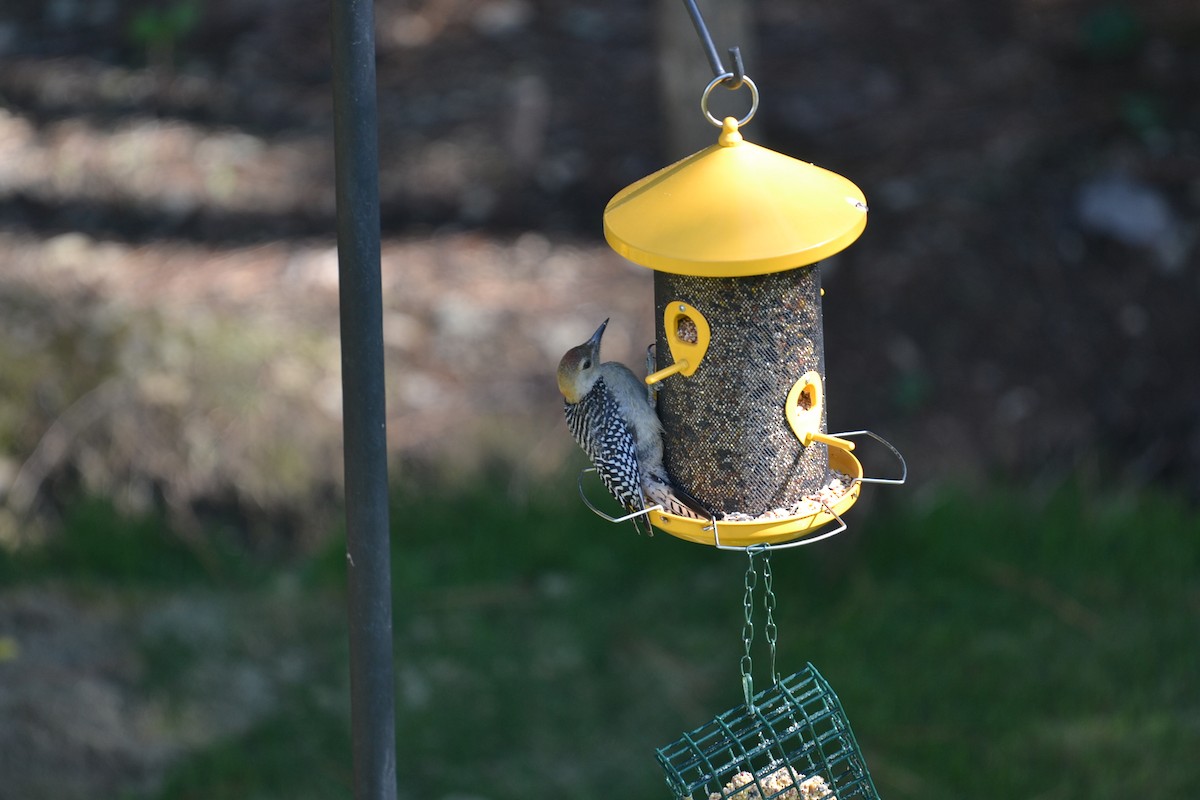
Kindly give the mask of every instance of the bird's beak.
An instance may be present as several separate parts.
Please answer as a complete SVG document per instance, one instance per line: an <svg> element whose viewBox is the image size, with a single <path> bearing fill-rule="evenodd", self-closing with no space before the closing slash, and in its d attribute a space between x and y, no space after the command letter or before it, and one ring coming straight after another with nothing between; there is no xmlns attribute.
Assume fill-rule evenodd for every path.
<svg viewBox="0 0 1200 800"><path fill-rule="evenodd" d="M599 352L600 345L603 334L610 319L606 319L598 328L586 343L596 352Z"/></svg>

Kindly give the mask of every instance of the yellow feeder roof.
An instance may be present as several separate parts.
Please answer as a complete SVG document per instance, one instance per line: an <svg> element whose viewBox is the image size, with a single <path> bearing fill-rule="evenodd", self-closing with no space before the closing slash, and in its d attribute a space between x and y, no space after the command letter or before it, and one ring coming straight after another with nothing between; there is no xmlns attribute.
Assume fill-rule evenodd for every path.
<svg viewBox="0 0 1200 800"><path fill-rule="evenodd" d="M726 118L717 143L628 186L613 197L604 213L604 234L611 247L628 260L660 271L705 277L735 277L772 273L809 265L843 250L856 240L865 228L867 207L863 193L855 184L838 174L743 140L736 119Z"/></svg>

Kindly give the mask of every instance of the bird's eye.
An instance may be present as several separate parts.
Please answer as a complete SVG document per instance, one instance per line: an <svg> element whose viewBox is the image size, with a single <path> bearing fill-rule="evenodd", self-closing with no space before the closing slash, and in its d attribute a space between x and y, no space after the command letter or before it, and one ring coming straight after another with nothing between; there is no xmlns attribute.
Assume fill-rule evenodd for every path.
<svg viewBox="0 0 1200 800"><path fill-rule="evenodd" d="M581 365L581 369L590 369L592 365L590 359L584 359Z"/></svg>

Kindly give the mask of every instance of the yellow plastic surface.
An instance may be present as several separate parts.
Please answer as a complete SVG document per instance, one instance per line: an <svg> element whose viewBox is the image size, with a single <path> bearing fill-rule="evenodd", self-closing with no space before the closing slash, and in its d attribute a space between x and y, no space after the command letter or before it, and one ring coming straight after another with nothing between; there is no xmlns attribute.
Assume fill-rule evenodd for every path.
<svg viewBox="0 0 1200 800"><path fill-rule="evenodd" d="M664 330L673 361L671 365L646 377L645 381L646 385L652 385L671 375L679 374L690 376L696 371L708 348L711 337L711 328L706 318L699 311L689 304L682 301L672 301L664 308Z"/></svg>
<svg viewBox="0 0 1200 800"><path fill-rule="evenodd" d="M844 450L853 450L856 445L852 441L824 433L820 429L823 416L823 384L820 374L815 371L808 371L791 388L785 403L785 414L791 428L802 444L807 448L815 441Z"/></svg>
<svg viewBox="0 0 1200 800"><path fill-rule="evenodd" d="M623 189L611 199L604 213L605 237L614 250L631 261L660 271L705 277L737 277L778 272L811 264L845 249L863 232L866 224L866 199L858 187L840 175L743 140L734 118L727 118L717 143Z"/></svg>
<svg viewBox="0 0 1200 800"><path fill-rule="evenodd" d="M718 522L720 544L742 547L758 544L782 544L816 533L831 523L836 523L835 517L822 508L819 512L805 516L745 522ZM701 520L682 517L663 511L655 511L647 516L655 527L675 537L697 543L716 546L717 542L710 520ZM839 515L846 513L858 499L863 471L861 464L851 452L840 449L829 449L829 467L850 476L854 485L830 508Z"/></svg>

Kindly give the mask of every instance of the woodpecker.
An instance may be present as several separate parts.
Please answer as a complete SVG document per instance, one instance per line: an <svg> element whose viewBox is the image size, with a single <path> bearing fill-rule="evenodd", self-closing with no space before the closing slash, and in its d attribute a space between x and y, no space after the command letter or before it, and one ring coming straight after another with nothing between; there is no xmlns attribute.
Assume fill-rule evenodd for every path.
<svg viewBox="0 0 1200 800"><path fill-rule="evenodd" d="M684 494L673 489L663 466L662 427L646 387L625 365L617 362L600 362L601 339L608 323L607 318L586 342L570 349L561 359L557 372L557 382L564 399L564 411L569 430L594 465L604 485L622 506L631 512L644 510L648 504L661 503L668 511L692 516L695 512L675 496ZM648 520L644 528L652 535ZM642 529L635 517L635 528Z"/></svg>

